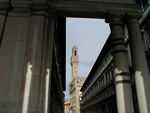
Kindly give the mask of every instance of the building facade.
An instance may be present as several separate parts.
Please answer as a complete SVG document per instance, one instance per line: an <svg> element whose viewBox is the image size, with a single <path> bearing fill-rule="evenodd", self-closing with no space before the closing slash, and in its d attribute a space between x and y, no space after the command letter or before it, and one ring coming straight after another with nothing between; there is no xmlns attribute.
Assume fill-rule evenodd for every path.
<svg viewBox="0 0 150 113"><path fill-rule="evenodd" d="M146 56L148 65L150 68L150 0L141 0L140 4L141 3L140 7L141 5L141 11L143 14L143 15L139 22L140 24L142 34L142 38L144 45L144 49L146 53ZM149 71L150 71L150 69L149 67Z"/></svg>
<svg viewBox="0 0 150 113"><path fill-rule="evenodd" d="M71 113L70 110L70 102L66 101L65 100L64 107L64 113Z"/></svg>
<svg viewBox="0 0 150 113"><path fill-rule="evenodd" d="M81 113L117 113L116 97L114 77L114 69L113 58L111 54L110 45L110 39L108 39L101 52L94 65L85 82L81 90L82 92L81 111Z"/></svg>
<svg viewBox="0 0 150 113"><path fill-rule="evenodd" d="M111 33L103 48L86 80L81 90L83 95L82 97L81 108L81 113L131 113L129 111L125 111L122 109L120 109L120 102L118 101L124 101L119 97L121 96L123 91L127 92L126 91L125 89L119 89L119 87L128 87L128 92L132 93L131 94L130 99L132 100L132 104L130 104L133 108L133 112L136 113L149 113L150 111L149 104L148 106L149 97L145 98L141 96L145 95L149 95L148 89L149 88L145 86L149 84L146 80L141 80L145 83L142 84L138 77L136 77L141 75L135 75L136 71L135 71L138 66L135 66L134 62L138 59L132 56L136 54L135 53L135 52L132 53L133 46L130 37L129 30L126 28L130 25L124 25L122 32L125 35L122 35L124 38L122 42L117 39L113 42L112 34ZM141 0L140 2L141 10L143 13L143 15L139 22L141 28L142 38L140 41L142 42L141 46L143 46L144 50L144 55L146 55L146 65L148 65L148 71L149 69L150 71L150 64L149 66L150 59L149 54L150 56L150 33L149 35L150 27L150 1L148 0ZM143 84L145 85L144 90L139 89L139 82L142 86ZM145 78L142 79L146 79L150 80L150 73L147 74L147 78L144 73ZM127 55L123 57L123 56L119 58L119 52L123 52L120 54L124 54ZM128 86L121 86L121 84L128 84ZM122 80L121 76L125 78L126 78L126 80ZM143 99L145 99L146 103L145 102L143 106ZM129 95L125 93L124 98ZM121 72L121 67L124 71L125 72ZM143 59L141 58L137 60L139 60L143 61ZM125 65L128 67L129 68L125 68ZM119 59L116 59L117 55ZM123 62L127 63L123 65ZM116 51L117 47L118 45L118 51L117 49ZM122 46L121 48L121 44L123 44ZM147 67L143 67L143 68L147 68ZM123 59L126 58L126 60Z"/></svg>
<svg viewBox="0 0 150 113"><path fill-rule="evenodd" d="M72 71L72 80L69 86L70 100L71 104L70 108L71 106L71 112L74 113L80 113L80 102L82 94L82 92L80 90L86 78L84 77L80 77L78 74L78 65L79 61L78 50L77 46L73 46L72 51L71 61Z"/></svg>

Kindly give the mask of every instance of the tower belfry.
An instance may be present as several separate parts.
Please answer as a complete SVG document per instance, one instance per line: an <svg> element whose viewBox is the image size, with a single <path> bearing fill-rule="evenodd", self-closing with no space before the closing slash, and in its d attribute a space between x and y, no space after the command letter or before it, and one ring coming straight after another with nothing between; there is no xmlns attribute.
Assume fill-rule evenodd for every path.
<svg viewBox="0 0 150 113"><path fill-rule="evenodd" d="M73 46L72 51L71 61L72 71L72 79L78 76L78 63L79 61L78 50L77 46Z"/></svg>

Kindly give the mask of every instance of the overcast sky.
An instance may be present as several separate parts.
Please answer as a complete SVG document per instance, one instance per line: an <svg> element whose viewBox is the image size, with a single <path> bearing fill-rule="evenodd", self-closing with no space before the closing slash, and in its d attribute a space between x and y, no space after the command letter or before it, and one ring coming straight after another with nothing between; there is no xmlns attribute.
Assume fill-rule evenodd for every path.
<svg viewBox="0 0 150 113"><path fill-rule="evenodd" d="M66 93L65 91L66 96L65 99L68 100L69 100L69 91L68 93L69 87L69 83L70 83L72 78L71 71L70 58L72 54L72 49L73 45L74 45L78 46L79 64L79 70L78 75L81 76L88 76L89 73L92 67L100 52L104 44L108 37L110 32L109 25L105 23L105 21L104 20L96 19L92 19L74 18L67 18L66 27Z"/></svg>

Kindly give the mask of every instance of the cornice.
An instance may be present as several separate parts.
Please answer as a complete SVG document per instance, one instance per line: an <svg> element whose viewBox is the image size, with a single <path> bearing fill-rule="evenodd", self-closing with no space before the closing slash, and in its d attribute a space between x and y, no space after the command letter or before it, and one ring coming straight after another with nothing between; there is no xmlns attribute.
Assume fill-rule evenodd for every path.
<svg viewBox="0 0 150 113"><path fill-rule="evenodd" d="M121 4L109 3L95 2L91 2L83 1L85 2L81 1L83 2L77 1L79 2L75 1L60 1L62 2L57 2L54 4L52 5L55 5L56 9L56 10L61 11L59 12L63 15L61 16L82 17L87 17L100 18L104 18L109 14L107 13L112 13L122 15L126 14L128 12L132 13L130 14L135 14L135 15L139 13L138 8L138 6L133 4Z"/></svg>
<svg viewBox="0 0 150 113"><path fill-rule="evenodd" d="M111 12L121 14L130 13L131 15L133 14L135 15L139 13L138 8L138 6L133 4L124 4L106 3L99 2L81 1L64 1L66 0L58 1L50 1L46 0L36 1L32 2L31 0L11 0L10 5L8 1L5 2L0 0L0 10L3 11L7 10L11 8L12 8L11 10L20 12L24 11L39 12L44 12L55 11L59 12L60 17L61 16L68 17L82 17L99 18L104 18Z"/></svg>

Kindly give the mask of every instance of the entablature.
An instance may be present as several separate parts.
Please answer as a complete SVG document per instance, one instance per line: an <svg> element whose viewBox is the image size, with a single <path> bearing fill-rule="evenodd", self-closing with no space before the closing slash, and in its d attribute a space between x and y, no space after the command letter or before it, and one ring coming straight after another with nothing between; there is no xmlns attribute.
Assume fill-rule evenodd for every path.
<svg viewBox="0 0 150 113"><path fill-rule="evenodd" d="M135 1L136 0L93 0L54 0L48 1L50 0L0 0L0 8L1 10L5 10L22 11L37 12L41 11L48 12L53 12L57 11L58 12L60 16L67 17L80 17L99 18L103 18L105 19L108 13L114 12L119 14L121 15L125 15L126 13L130 13L136 15L136 14L138 15L139 14L139 10L138 6Z"/></svg>

